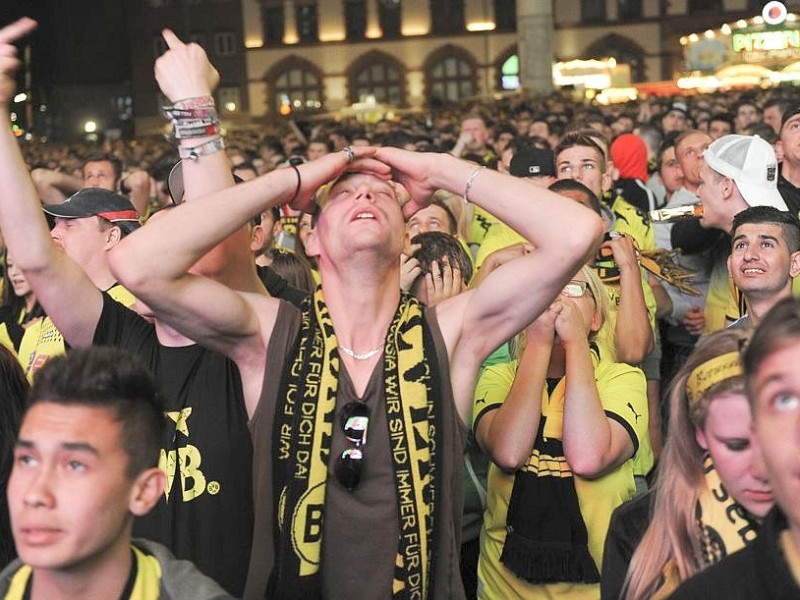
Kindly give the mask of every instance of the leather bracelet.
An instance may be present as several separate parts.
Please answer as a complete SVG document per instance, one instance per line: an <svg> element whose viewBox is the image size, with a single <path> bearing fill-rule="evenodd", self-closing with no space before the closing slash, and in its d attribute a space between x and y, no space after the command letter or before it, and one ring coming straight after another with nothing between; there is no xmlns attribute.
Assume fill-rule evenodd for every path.
<svg viewBox="0 0 800 600"><path fill-rule="evenodd" d="M289 166L295 171L297 178L297 183L295 191L289 203L290 204L294 202L297 198L300 192L302 183L301 176L300 172L296 165L289 163Z"/></svg>
<svg viewBox="0 0 800 600"><path fill-rule="evenodd" d="M178 149L180 158L196 161L201 157L215 153L225 149L224 139L218 136L209 141L194 147L179 147Z"/></svg>

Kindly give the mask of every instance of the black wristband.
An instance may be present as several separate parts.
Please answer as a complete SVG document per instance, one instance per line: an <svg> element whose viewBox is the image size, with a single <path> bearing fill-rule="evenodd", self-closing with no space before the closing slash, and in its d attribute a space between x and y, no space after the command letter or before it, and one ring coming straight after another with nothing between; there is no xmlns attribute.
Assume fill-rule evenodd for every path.
<svg viewBox="0 0 800 600"><path fill-rule="evenodd" d="M297 183L296 188L294 194L289 202L289 204L293 203L297 198L300 192L301 188L301 175L299 170L296 165L290 163L289 166L294 169L297 176Z"/></svg>

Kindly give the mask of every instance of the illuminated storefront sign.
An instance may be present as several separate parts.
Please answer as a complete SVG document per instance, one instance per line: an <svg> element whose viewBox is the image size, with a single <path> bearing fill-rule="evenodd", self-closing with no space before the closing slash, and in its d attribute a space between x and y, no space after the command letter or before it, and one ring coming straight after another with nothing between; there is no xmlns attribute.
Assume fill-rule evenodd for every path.
<svg viewBox="0 0 800 600"><path fill-rule="evenodd" d="M749 63L789 59L795 59L800 56L800 30L795 29L791 30L786 30L734 33L731 37L731 46L733 53L739 56L741 61Z"/></svg>

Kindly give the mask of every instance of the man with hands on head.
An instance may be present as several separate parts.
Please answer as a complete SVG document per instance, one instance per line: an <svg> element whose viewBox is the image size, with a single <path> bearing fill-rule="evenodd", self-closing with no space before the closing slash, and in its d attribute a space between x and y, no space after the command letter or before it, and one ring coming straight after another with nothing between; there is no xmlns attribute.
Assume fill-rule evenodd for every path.
<svg viewBox="0 0 800 600"><path fill-rule="evenodd" d="M584 208L544 189L533 193L529 184L448 156L364 147L346 149L298 166L274 171L230 190L223 190L166 212L112 256L114 270L154 311L192 339L228 354L240 367L245 388L264 385L250 425L254 440L256 513L254 543L246 598L263 598L266 589L285 598L310 595L379 597L408 594L434 598L461 598L456 540L460 499L460 457L475 378L482 359L546 308L575 270L593 254L603 229L601 220ZM426 311L400 292L400 255L403 248L403 216L425 207L436 188L451 191L491 211L529 238L535 251L492 272L490 284L453 297ZM232 289L186 272L200 256L259 212L285 203L310 212L317 189L330 183L320 194L321 204L306 250L317 257L323 284L301 312L275 299ZM411 198L401 209L397 184L402 184ZM546 227L534 216L540 209L551 215Z"/></svg>

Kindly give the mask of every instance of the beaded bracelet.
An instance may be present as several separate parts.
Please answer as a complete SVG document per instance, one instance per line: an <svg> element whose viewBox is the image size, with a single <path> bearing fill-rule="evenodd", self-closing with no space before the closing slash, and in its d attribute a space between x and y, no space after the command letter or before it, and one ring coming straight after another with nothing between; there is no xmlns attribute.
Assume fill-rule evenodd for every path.
<svg viewBox="0 0 800 600"><path fill-rule="evenodd" d="M484 166L479 166L471 173L467 180L464 191L463 198L465 204L469 202L469 192L472 186L474 180L481 171L487 167Z"/></svg>

